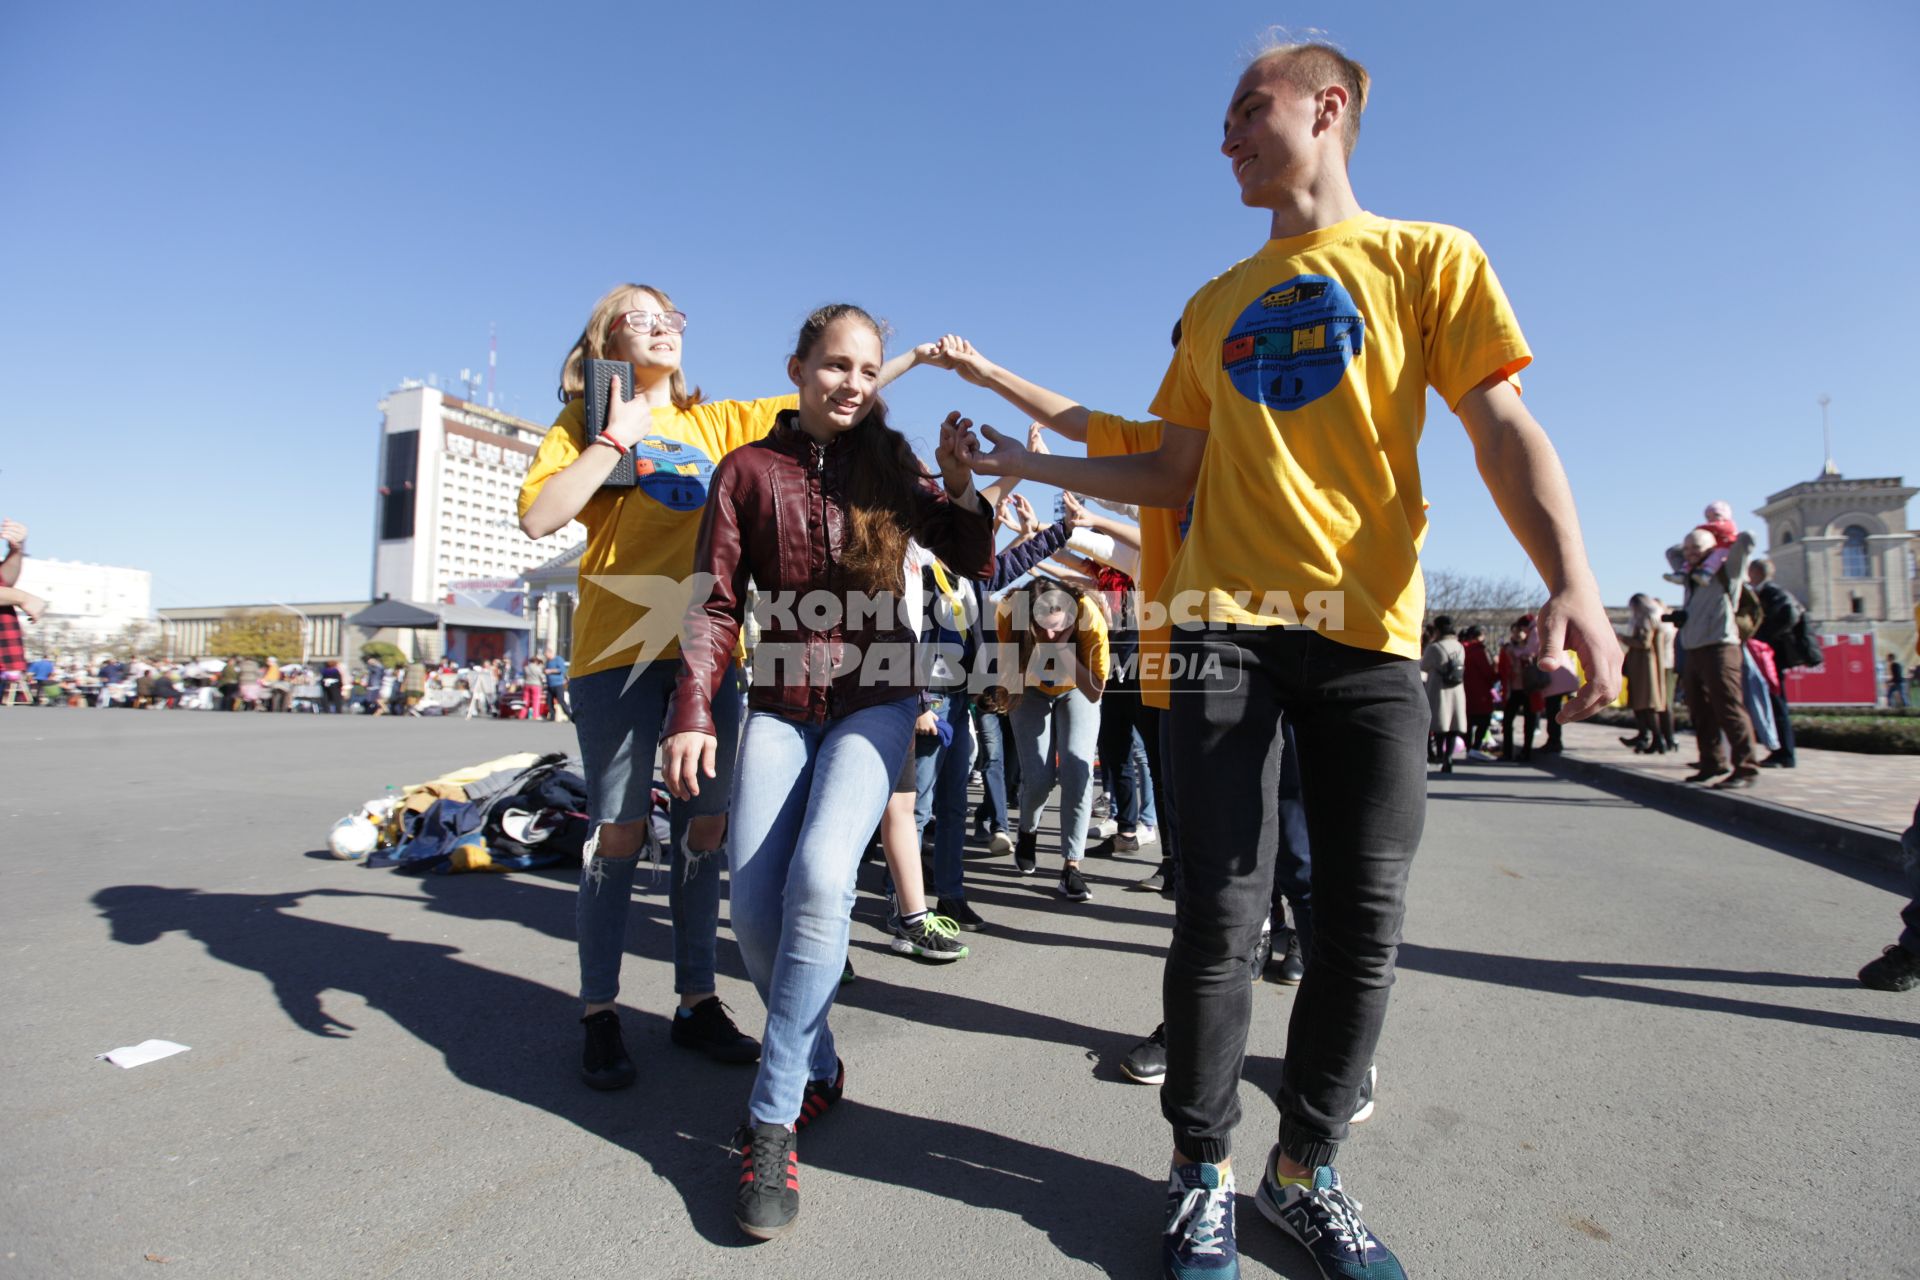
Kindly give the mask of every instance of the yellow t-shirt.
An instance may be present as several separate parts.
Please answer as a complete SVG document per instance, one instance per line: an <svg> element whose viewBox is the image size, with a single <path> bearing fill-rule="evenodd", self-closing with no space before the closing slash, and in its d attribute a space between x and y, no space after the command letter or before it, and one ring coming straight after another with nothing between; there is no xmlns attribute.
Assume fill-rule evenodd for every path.
<svg viewBox="0 0 1920 1280"><path fill-rule="evenodd" d="M1079 600L1075 634L1075 643L1078 660L1094 675L1104 682L1109 673L1109 658L1106 617L1099 605L1084 597ZM1001 644L1013 645L1013 621L1011 600L1003 598L996 607L996 631ZM1043 683L1031 669L1024 676L1026 683L1050 695L1064 694L1075 687L1070 675L1066 683Z"/></svg>
<svg viewBox="0 0 1920 1280"><path fill-rule="evenodd" d="M1210 432L1189 529L1164 589L1174 622L1204 620L1261 625L1302 622L1356 647L1417 659L1425 593L1417 558L1427 525L1416 454L1429 385L1452 407L1489 376L1513 376L1532 359L1503 290L1475 239L1457 228L1361 215L1300 236L1273 241L1197 291L1182 314L1183 338L1150 409L1165 421Z"/></svg>
<svg viewBox="0 0 1920 1280"><path fill-rule="evenodd" d="M797 407L796 395L757 400L705 402L686 410L670 407L653 409L652 430L635 449L636 462L648 461L655 469L632 488L601 488L578 514L589 535L579 566L579 601L574 617L571 675L578 677L648 659L677 657L687 591L674 588L692 573L697 534L714 467L727 453L768 434L779 411ZM585 447L583 402L576 398L563 408L544 439L519 491L519 513L524 516L548 478L574 462Z"/></svg>
<svg viewBox="0 0 1920 1280"><path fill-rule="evenodd" d="M1139 521L1141 549L1136 588L1142 601L1158 597L1180 545L1186 511L1142 506ZM1087 455L1091 458L1154 452L1160 446L1161 424L1157 421L1136 421L1092 410L1089 415L1086 439ZM1144 703L1168 710L1170 686L1166 673L1172 625L1168 621L1154 628L1141 627L1138 632L1138 682Z"/></svg>

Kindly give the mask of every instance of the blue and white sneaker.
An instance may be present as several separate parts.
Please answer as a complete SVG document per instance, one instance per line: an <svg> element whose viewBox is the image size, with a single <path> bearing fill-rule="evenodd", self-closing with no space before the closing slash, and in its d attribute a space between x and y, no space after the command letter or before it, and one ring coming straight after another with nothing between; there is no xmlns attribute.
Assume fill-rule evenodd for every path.
<svg viewBox="0 0 1920 1280"><path fill-rule="evenodd" d="M1235 1185L1231 1173L1211 1164L1174 1164L1168 1183L1168 1216L1162 1242L1163 1280L1238 1280L1239 1270L1234 1224Z"/></svg>
<svg viewBox="0 0 1920 1280"><path fill-rule="evenodd" d="M1261 1213L1307 1250L1326 1280L1406 1280L1406 1274L1395 1256L1360 1220L1360 1204L1348 1197L1341 1187L1339 1176L1330 1165L1316 1168L1312 1187L1295 1184L1280 1187L1272 1173L1274 1158L1270 1155L1255 1198Z"/></svg>

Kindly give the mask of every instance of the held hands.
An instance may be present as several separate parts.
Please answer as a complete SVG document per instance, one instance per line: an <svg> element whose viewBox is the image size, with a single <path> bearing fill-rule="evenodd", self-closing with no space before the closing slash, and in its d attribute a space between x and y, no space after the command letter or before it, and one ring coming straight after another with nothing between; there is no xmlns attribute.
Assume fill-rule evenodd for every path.
<svg viewBox="0 0 1920 1280"><path fill-rule="evenodd" d="M948 334L942 337L938 343L930 344L933 349L923 362L956 372L966 381L983 386L987 385L989 372L993 366L966 340L958 335Z"/></svg>
<svg viewBox="0 0 1920 1280"><path fill-rule="evenodd" d="M1044 433L1045 429L1042 423L1034 422L1030 424L1027 439L1027 448L1030 453L1045 455L1051 453L1045 442Z"/></svg>
<svg viewBox="0 0 1920 1280"><path fill-rule="evenodd" d="M1587 681L1564 703L1556 719L1563 724L1587 718L1616 699L1621 689L1624 656L1617 637L1594 588L1566 590L1552 595L1537 617L1537 633L1540 639L1538 666L1549 673L1564 664L1564 650L1571 648L1579 656Z"/></svg>
<svg viewBox="0 0 1920 1280"><path fill-rule="evenodd" d="M944 483L949 495L957 500L971 492L973 485L972 469L967 465L966 458L973 448L972 422L955 411L949 413L940 425L936 459Z"/></svg>
<svg viewBox="0 0 1920 1280"><path fill-rule="evenodd" d="M1036 536L1044 527L1030 503L1024 495L1016 494L1007 499L1012 505L1020 534L1024 537Z"/></svg>
<svg viewBox="0 0 1920 1280"><path fill-rule="evenodd" d="M700 795L699 777L703 775L710 780L716 776L717 739L715 735L696 731L687 731L670 735L664 743L664 782L669 792L674 798L684 801Z"/></svg>
<svg viewBox="0 0 1920 1280"><path fill-rule="evenodd" d="M1093 517L1084 504L1071 493L1063 491L1062 499L1066 514L1065 522L1070 529L1082 529L1090 527Z"/></svg>

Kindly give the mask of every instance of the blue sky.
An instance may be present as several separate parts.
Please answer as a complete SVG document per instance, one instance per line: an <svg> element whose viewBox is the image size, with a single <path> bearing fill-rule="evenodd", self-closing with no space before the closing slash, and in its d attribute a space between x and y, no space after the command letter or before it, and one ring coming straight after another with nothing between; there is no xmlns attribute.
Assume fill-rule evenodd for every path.
<svg viewBox="0 0 1920 1280"><path fill-rule="evenodd" d="M1914 251L1920 27L1913 5L1262 5L1218 0L1205 6L981 4L967 6L11 5L0 17L0 515L29 522L35 554L149 568L158 605L355 597L368 589L377 402L403 378L484 366L489 324L499 328L502 407L547 422L558 363L602 289L627 277L662 284L691 315L687 368L712 396L777 394L797 321L817 302L851 299L890 319L903 342L959 330L999 362L1105 409L1142 414L1164 368L1168 327L1193 289L1264 240L1265 217L1241 206L1216 140L1238 65L1269 23L1324 30L1369 66L1376 80L1353 170L1360 201L1376 213L1464 225L1488 249L1537 353L1526 396L1567 460L1602 590L1611 602L1658 584L1661 549L1720 497L1741 513L1820 468L1819 393L1831 394L1837 462L1847 475L1920 474L1909 377L1920 345L1920 259ZM1423 450L1431 567L1511 577L1526 565L1479 483L1461 428L1435 404ZM936 371L915 371L892 392L895 421L926 438L948 407L1016 426L1002 402Z"/></svg>

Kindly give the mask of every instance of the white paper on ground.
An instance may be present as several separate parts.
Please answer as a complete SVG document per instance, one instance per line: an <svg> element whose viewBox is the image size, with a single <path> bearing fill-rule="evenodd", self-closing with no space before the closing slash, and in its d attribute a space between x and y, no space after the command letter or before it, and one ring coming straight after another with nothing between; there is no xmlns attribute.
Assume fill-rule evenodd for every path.
<svg viewBox="0 0 1920 1280"><path fill-rule="evenodd" d="M164 1040L149 1039L137 1045L119 1048L96 1056L96 1060L103 1059L121 1068L131 1068L187 1051L191 1047Z"/></svg>

